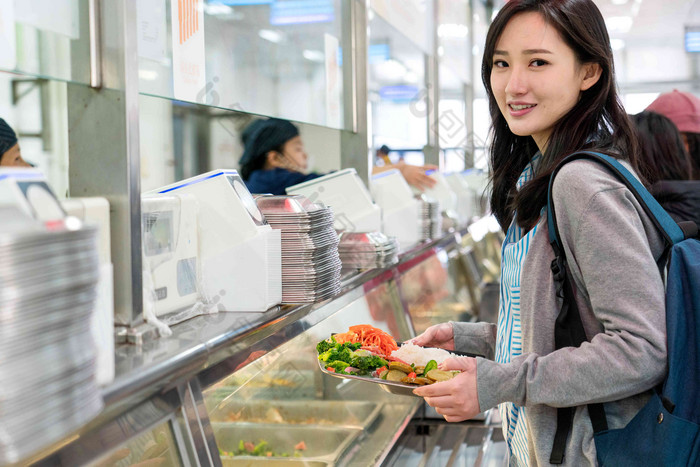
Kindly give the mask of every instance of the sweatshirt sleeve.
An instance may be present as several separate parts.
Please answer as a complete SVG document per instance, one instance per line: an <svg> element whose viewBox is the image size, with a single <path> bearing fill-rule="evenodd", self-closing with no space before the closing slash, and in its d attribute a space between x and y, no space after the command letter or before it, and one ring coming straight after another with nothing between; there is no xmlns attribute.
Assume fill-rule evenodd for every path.
<svg viewBox="0 0 700 467"><path fill-rule="evenodd" d="M485 322L471 323L451 322L453 328L455 351L464 352L476 355L481 355L488 359L494 359L496 335L496 325Z"/></svg>
<svg viewBox="0 0 700 467"><path fill-rule="evenodd" d="M523 354L504 365L483 359L477 361L477 380L480 408L484 410L507 400L521 406L541 404L557 407L572 406L623 399L649 389L661 381L666 370L666 347L664 286L647 235L648 226L642 220L637 202L627 188L617 182L604 189L592 192L587 180L576 172L577 163L571 163L560 172L554 186L555 207L562 241L578 293L591 305L599 332L579 347L559 349L545 355ZM544 297L542 305L552 307L552 299Z"/></svg>

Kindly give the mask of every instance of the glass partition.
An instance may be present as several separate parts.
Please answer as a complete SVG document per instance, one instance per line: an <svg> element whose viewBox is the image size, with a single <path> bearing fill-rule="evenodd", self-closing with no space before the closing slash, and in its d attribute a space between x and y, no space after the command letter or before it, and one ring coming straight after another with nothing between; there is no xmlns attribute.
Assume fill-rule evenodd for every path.
<svg viewBox="0 0 700 467"><path fill-rule="evenodd" d="M341 0L323 0L236 2L220 0L177 1L163 2L150 0L139 2L139 91L145 94L312 123L335 128L343 128L342 35Z"/></svg>
<svg viewBox="0 0 700 467"><path fill-rule="evenodd" d="M370 324L391 333L398 341L411 337L407 325L396 320L404 314L395 284L386 282L366 291L330 317L272 351L257 358L253 355L236 372L204 391L205 401L223 465L352 465L362 466L378 464L394 437L419 405L420 398L395 395L384 391L376 384L324 375L319 369L316 348L317 343L334 333L347 331L349 325Z"/></svg>
<svg viewBox="0 0 700 467"><path fill-rule="evenodd" d="M465 267L464 259L457 248L448 250L434 251L428 251L419 262L408 263L403 267L399 267L401 272L399 283L401 294L407 306L415 330L418 335L432 325L450 321L471 321L475 315L476 295L469 282L471 278Z"/></svg>
<svg viewBox="0 0 700 467"><path fill-rule="evenodd" d="M241 135L244 129L255 119L261 117L244 112L228 110L142 94L139 99L139 110L141 169L141 190L145 192L212 170L221 169L237 169L243 150ZM339 169L341 165L340 130L304 123L294 122L299 129L308 157L309 171L323 173Z"/></svg>
<svg viewBox="0 0 700 467"><path fill-rule="evenodd" d="M399 1L391 0L370 0L369 4L373 12L379 16L387 23L427 54L432 53L433 41L433 25L434 19L433 10L434 0L403 0Z"/></svg>
<svg viewBox="0 0 700 467"><path fill-rule="evenodd" d="M107 453L100 459L91 463L91 467L164 466L181 466L185 465L182 461L176 440L176 433L173 428L173 420L167 420L152 429L130 440L119 447Z"/></svg>
<svg viewBox="0 0 700 467"><path fill-rule="evenodd" d="M409 163L422 163L422 149L427 143L428 120L427 115L431 112L425 73L425 55L422 50L398 30L378 15L370 11L368 63L369 76L368 81L369 105L369 130L371 137L371 146L375 152L384 144L391 149L389 157L393 163L403 158Z"/></svg>
<svg viewBox="0 0 700 467"><path fill-rule="evenodd" d="M49 184L59 198L65 198L68 190L68 127L66 86L65 82L0 71L0 115L16 133L22 159L41 170L47 178Z"/></svg>
<svg viewBox="0 0 700 467"><path fill-rule="evenodd" d="M88 0L48 0L14 1L7 0L0 3L0 38L3 45L0 55L0 70L12 71L37 77L82 83L90 83L90 56Z"/></svg>

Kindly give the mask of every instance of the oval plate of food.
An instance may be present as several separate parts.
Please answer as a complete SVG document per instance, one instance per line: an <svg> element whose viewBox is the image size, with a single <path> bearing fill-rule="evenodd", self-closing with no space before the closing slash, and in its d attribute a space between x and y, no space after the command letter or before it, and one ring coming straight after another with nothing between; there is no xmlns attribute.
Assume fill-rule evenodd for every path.
<svg viewBox="0 0 700 467"><path fill-rule="evenodd" d="M411 385L370 376L363 376L347 374L343 374L327 370L324 366L324 362L318 360L319 367L323 373L339 378L358 380L376 384L378 384L383 390L392 394L418 397L412 391L419 385Z"/></svg>

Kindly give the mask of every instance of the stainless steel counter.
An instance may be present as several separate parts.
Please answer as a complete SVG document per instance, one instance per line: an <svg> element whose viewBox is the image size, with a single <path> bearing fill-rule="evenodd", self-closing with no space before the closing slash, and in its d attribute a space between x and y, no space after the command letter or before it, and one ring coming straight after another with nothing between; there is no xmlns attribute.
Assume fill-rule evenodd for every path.
<svg viewBox="0 0 700 467"><path fill-rule="evenodd" d="M221 465L202 398L202 390L326 320L374 288L399 278L402 272L421 262L428 255L452 249L459 245L460 234L447 234L439 240L421 244L401 256L398 264L388 269L367 271L350 276L344 280L341 294L325 302L308 305L279 307L263 313L218 313L194 318L172 327L173 336L145 342L142 346L123 344L116 348L116 379L103 392L105 407L101 415L87 426L53 446L48 447L22 464L33 463L40 465L80 465L93 463L106 453L116 449L129 439L158 423L168 422L174 431L174 436L182 445L181 462L185 465ZM413 332L410 315L405 314L395 324L402 333ZM410 415L400 425L408 422Z"/></svg>

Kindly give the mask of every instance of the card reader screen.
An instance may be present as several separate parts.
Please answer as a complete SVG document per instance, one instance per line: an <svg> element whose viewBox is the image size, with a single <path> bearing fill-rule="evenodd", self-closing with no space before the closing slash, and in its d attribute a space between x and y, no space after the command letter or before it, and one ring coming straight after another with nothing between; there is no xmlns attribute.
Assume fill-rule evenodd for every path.
<svg viewBox="0 0 700 467"><path fill-rule="evenodd" d="M153 256L165 253L169 253L173 251L173 215L172 211L157 211L143 214L144 244L144 249L146 256Z"/></svg>

